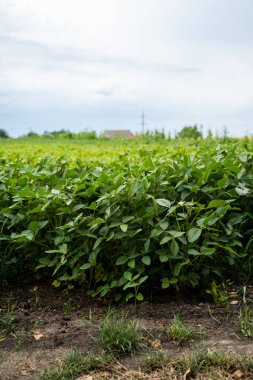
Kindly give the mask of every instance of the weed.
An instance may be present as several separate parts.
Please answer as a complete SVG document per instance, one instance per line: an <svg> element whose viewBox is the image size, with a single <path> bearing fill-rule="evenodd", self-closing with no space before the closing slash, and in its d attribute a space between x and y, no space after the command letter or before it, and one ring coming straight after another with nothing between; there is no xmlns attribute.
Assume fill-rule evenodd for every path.
<svg viewBox="0 0 253 380"><path fill-rule="evenodd" d="M38 307L40 302L40 296L38 290L38 289L36 286L34 289L34 298L33 296L34 307Z"/></svg>
<svg viewBox="0 0 253 380"><path fill-rule="evenodd" d="M49 369L45 371L40 375L39 380L74 380L80 375L85 373L89 373L93 371L101 369L108 363L111 358L109 356L101 355L103 356L89 355L84 357L81 353L73 349L70 353L60 366Z"/></svg>
<svg viewBox="0 0 253 380"><path fill-rule="evenodd" d="M143 344L143 338L142 334L138 330L138 320L131 320L127 319L126 315L117 316L115 312L111 310L109 310L106 315L101 324L101 328L99 344L105 351L110 353L116 356L127 354L131 354L137 351Z"/></svg>
<svg viewBox="0 0 253 380"><path fill-rule="evenodd" d="M206 290L206 293L210 294L213 298L214 302L215 302L216 306L221 307L228 307L229 303L229 296L226 294L229 286L233 283L229 282L223 282L222 284L218 285L217 284L214 280L211 284L211 289Z"/></svg>
<svg viewBox="0 0 253 380"><path fill-rule="evenodd" d="M148 377L145 375L155 372L155 378L176 380L181 379L208 379L212 380L238 378L253 379L253 361L251 356L224 353L211 350L204 350L190 356L170 357L163 353L153 354L141 362L141 367L143 372L139 372L136 377L131 377L131 372L124 367L126 371L121 373L119 377L118 367L111 356L101 356L89 355L85 357L78 351L71 351L68 357L57 367L52 368L45 371L40 375L39 380L75 380L81 375L87 374L91 375L95 372L107 369L110 373L110 377L104 377L107 379L120 378L124 379L137 378L143 379Z"/></svg>
<svg viewBox="0 0 253 380"><path fill-rule="evenodd" d="M74 307L73 300L70 299L68 300L67 301L63 303L63 310L64 314L68 314L74 311L75 305Z"/></svg>
<svg viewBox="0 0 253 380"><path fill-rule="evenodd" d="M229 354L215 351L211 350L205 350L199 352L195 355L181 359L177 362L176 369L184 372L189 369L188 375L192 378L201 373L207 373L214 372L221 375L224 372L232 374L237 370L240 369L244 371L253 371L253 362L252 358L242 355ZM215 377L208 377L208 379L215 379ZM227 376L224 378L228 378Z"/></svg>
<svg viewBox="0 0 253 380"><path fill-rule="evenodd" d="M23 329L19 332L21 333L17 336L17 340L15 346L15 347L18 352L21 348L23 344L28 337L29 336L29 332L26 330Z"/></svg>
<svg viewBox="0 0 253 380"><path fill-rule="evenodd" d="M253 337L253 313L250 309L247 302L246 297L246 287L247 286L243 287L243 297L244 309L240 309L238 318L239 320L242 334L247 337Z"/></svg>
<svg viewBox="0 0 253 380"><path fill-rule="evenodd" d="M168 359L169 359L168 355L161 351L157 352L151 352L151 353L148 357L143 360L142 365L146 372L152 372L162 368L168 364Z"/></svg>
<svg viewBox="0 0 253 380"><path fill-rule="evenodd" d="M6 313L2 315L0 315L0 328L3 332L3 333L7 335L15 332L16 327L15 324L15 319L14 315L15 305L10 306L9 303L6 310Z"/></svg>
<svg viewBox="0 0 253 380"><path fill-rule="evenodd" d="M183 323L179 316L179 315L174 314L170 324L165 330L166 335L172 340L175 341L182 343L191 339L195 337L204 336L205 332L204 328L195 328L187 326Z"/></svg>

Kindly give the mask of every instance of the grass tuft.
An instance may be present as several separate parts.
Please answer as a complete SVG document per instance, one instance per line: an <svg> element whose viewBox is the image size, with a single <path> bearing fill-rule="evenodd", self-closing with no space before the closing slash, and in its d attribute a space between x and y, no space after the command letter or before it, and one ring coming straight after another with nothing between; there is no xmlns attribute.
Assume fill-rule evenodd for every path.
<svg viewBox="0 0 253 380"><path fill-rule="evenodd" d="M168 364L168 360L170 359L167 353L160 351L158 352L151 352L143 361L142 366L146 373L147 372L151 372L156 371L162 368L167 364Z"/></svg>
<svg viewBox="0 0 253 380"><path fill-rule="evenodd" d="M101 324L100 340L99 341L100 347L105 351L117 356L135 353L137 350L143 346L143 338L142 334L138 330L138 321L134 319L132 320L127 319L126 315L117 316L115 312L110 310L106 315L104 319Z"/></svg>
<svg viewBox="0 0 253 380"><path fill-rule="evenodd" d="M195 328L187 326L183 323L179 316L179 315L174 314L170 324L165 330L166 335L172 340L175 341L182 343L191 339L195 337L204 336L205 332L204 328Z"/></svg>
<svg viewBox="0 0 253 380"><path fill-rule="evenodd" d="M90 373L97 370L101 370L108 362L111 358L105 355L97 356L92 354L85 357L77 350L72 350L70 353L60 366L49 369L45 371L40 375L39 380L76 380L76 378L82 374L86 373Z"/></svg>

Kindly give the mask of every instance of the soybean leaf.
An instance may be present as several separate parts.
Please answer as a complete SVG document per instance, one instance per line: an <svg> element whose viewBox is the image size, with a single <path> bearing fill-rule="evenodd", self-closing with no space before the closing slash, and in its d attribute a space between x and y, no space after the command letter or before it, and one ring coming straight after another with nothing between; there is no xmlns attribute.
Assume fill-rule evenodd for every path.
<svg viewBox="0 0 253 380"><path fill-rule="evenodd" d="M179 251L179 247L177 242L173 239L171 243L171 244L170 248L173 255L175 256L177 255Z"/></svg>
<svg viewBox="0 0 253 380"><path fill-rule="evenodd" d="M169 200L165 199L156 199L156 201L159 205L164 207L169 208L171 207L171 202Z"/></svg>
<svg viewBox="0 0 253 380"><path fill-rule="evenodd" d="M196 241L200 236L202 232L202 229L200 228L195 227L191 228L187 233L187 236L189 243L192 243Z"/></svg>
<svg viewBox="0 0 253 380"><path fill-rule="evenodd" d="M146 255L142 257L142 262L146 265L150 265L151 264L151 260L150 256Z"/></svg>
<svg viewBox="0 0 253 380"><path fill-rule="evenodd" d="M136 296L136 298L138 301L142 301L144 298L144 297L142 293L138 293Z"/></svg>
<svg viewBox="0 0 253 380"><path fill-rule="evenodd" d="M132 276L131 272L126 271L126 273L125 271L123 275L126 280L131 281L132 280Z"/></svg>
<svg viewBox="0 0 253 380"><path fill-rule="evenodd" d="M128 228L128 224L123 224L121 225L120 226L120 227L123 232L127 232Z"/></svg>
<svg viewBox="0 0 253 380"><path fill-rule="evenodd" d="M162 278L161 283L162 281L162 289L165 289L169 287L170 286L170 282L168 278L166 277L167 278Z"/></svg>
<svg viewBox="0 0 253 380"><path fill-rule="evenodd" d="M124 265L129 259L130 258L124 255L122 256L121 256L117 259L116 264L117 265Z"/></svg>

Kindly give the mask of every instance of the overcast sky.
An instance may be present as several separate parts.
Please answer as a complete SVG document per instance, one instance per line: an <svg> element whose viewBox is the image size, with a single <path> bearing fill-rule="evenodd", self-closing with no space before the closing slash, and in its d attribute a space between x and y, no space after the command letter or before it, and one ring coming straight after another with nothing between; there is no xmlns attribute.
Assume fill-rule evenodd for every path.
<svg viewBox="0 0 253 380"><path fill-rule="evenodd" d="M140 132L141 112L145 112L146 129L180 130L184 125L202 124L205 132L208 128L221 133L225 126L231 135L253 134L253 0L0 0L0 128L6 129L13 137L32 131L41 133L45 130L69 129L73 131L115 129L129 129Z"/></svg>

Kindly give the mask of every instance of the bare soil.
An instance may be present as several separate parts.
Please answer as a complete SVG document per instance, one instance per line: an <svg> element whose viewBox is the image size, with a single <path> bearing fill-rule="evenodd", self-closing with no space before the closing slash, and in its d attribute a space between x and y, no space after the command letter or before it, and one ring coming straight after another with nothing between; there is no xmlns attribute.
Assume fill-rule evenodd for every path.
<svg viewBox="0 0 253 380"><path fill-rule="evenodd" d="M6 314L8 307L15 306L13 314L15 331L6 335L0 330L0 380L37 379L42 370L51 366L58 365L71 349L76 348L85 354L93 352L100 352L97 344L101 319L105 314L109 305L103 301L93 301L87 298L82 290L63 291L44 285L34 285L30 286L1 288L0 317ZM238 318L238 313L242 303L240 290L230 289L238 292L238 297L231 298L225 308L218 307L210 301L188 298L179 300L172 297L159 298L138 304L112 305L116 310L123 310L131 318L139 319L139 328L147 333L149 346L156 350L164 350L173 355L191 354L204 348L208 348L231 353L253 353L253 339L245 338L241 333ZM206 333L204 337L181 345L171 341L165 336L163 327L168 325L173 315L178 313L185 324L196 327L204 326ZM140 358L148 354L148 348L138 355L120 359L120 364L130 371L138 371Z"/></svg>

